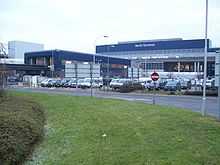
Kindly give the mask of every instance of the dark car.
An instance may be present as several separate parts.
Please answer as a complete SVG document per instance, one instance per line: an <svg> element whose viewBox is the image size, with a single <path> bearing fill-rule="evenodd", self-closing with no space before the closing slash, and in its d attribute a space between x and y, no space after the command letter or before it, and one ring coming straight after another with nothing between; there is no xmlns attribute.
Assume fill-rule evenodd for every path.
<svg viewBox="0 0 220 165"><path fill-rule="evenodd" d="M125 92L123 93L127 92L131 92L135 90L143 90L144 88L144 86L140 83L142 82L132 81L124 81L123 83L119 88L119 92Z"/></svg>
<svg viewBox="0 0 220 165"><path fill-rule="evenodd" d="M159 80L159 89L164 89L165 85L167 84L167 80L166 79L163 79Z"/></svg>
<svg viewBox="0 0 220 165"><path fill-rule="evenodd" d="M52 88L50 87L55 87L55 85L57 81L58 80L52 80L48 82L46 86L47 87Z"/></svg>
<svg viewBox="0 0 220 165"><path fill-rule="evenodd" d="M54 82L54 87L61 87L61 80L56 80L55 84Z"/></svg>
<svg viewBox="0 0 220 165"><path fill-rule="evenodd" d="M67 87L67 85L70 80L71 79L64 79L62 80L61 81L61 87Z"/></svg>
<svg viewBox="0 0 220 165"><path fill-rule="evenodd" d="M77 81L75 80L71 80L69 81L67 86L71 88L76 88L77 84Z"/></svg>
<svg viewBox="0 0 220 165"><path fill-rule="evenodd" d="M179 81L175 80L170 80L169 82L168 80L164 88L165 91L181 91L181 85Z"/></svg>

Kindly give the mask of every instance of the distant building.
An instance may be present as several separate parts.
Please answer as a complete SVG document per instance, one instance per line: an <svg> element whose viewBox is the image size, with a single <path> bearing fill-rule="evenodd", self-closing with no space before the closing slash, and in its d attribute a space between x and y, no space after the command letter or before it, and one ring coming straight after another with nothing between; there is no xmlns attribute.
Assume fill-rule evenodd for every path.
<svg viewBox="0 0 220 165"><path fill-rule="evenodd" d="M150 73L155 70L161 72L198 72L202 73L204 69L203 63L204 59L205 41L206 40L202 39L184 40L180 38L176 38L172 39L150 40L133 41L123 42L118 42L117 44L105 45L96 45L96 53L103 56L107 56L128 59L132 61L133 66L138 66L143 69L146 73ZM216 51L220 49L220 48L212 48L211 40L208 38L208 50L207 75L213 77L215 74L215 61Z"/></svg>
<svg viewBox="0 0 220 165"><path fill-rule="evenodd" d="M100 69L101 73L100 74L103 78L112 77L127 77L127 69L130 65L130 60L126 59L116 58L104 56L93 54L78 52L61 50L55 49L57 50L47 50L43 51L29 52L25 53L25 64L30 65L41 65L48 66L50 69L51 73L47 74L48 76L57 77L64 77L65 75L65 64L69 63L74 64L91 63L95 62L95 63L100 65Z"/></svg>
<svg viewBox="0 0 220 165"><path fill-rule="evenodd" d="M28 42L20 41L9 41L8 44L8 54L9 58L17 59L19 60L23 60L22 64L23 62L24 64L24 53L27 52L36 51L40 51L44 50L44 45L42 44Z"/></svg>

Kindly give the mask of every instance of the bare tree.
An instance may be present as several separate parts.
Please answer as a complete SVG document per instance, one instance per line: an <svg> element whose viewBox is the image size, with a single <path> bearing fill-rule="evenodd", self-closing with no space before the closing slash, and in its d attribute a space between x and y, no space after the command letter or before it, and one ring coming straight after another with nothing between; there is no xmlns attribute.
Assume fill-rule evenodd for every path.
<svg viewBox="0 0 220 165"><path fill-rule="evenodd" d="M4 90L6 83L7 68L6 67L5 60L7 57L6 50L3 44L4 43L0 43L0 96L2 96L4 92L3 90Z"/></svg>

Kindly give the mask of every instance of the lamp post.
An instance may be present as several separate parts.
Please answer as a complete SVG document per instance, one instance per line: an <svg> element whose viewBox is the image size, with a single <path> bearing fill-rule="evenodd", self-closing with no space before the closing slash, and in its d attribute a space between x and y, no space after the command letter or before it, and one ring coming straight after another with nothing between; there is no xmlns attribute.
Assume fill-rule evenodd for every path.
<svg viewBox="0 0 220 165"><path fill-rule="evenodd" d="M144 67L145 77L147 77L147 58L148 57L144 56L140 58L144 60Z"/></svg>
<svg viewBox="0 0 220 165"><path fill-rule="evenodd" d="M95 63L95 54L93 54L93 61L91 65L90 63L90 80L91 78L90 82L91 88L90 86L91 91L90 92L90 96L93 97L93 70Z"/></svg>
<svg viewBox="0 0 220 165"><path fill-rule="evenodd" d="M135 78L133 77L139 76L137 75L136 74L137 74L135 70L135 75L135 76L134 75L134 68L132 64L131 70L131 74L132 84L134 79ZM134 56L132 56L131 59L134 64L135 62L135 67L138 67L137 62L138 64L138 57ZM136 62L133 61L134 59L135 61ZM136 68L135 69L136 71Z"/></svg>
<svg viewBox="0 0 220 165"><path fill-rule="evenodd" d="M109 61L109 57L108 55L107 62L107 91L109 91L109 76L110 78L109 71L110 71L109 64L110 66Z"/></svg>
<svg viewBox="0 0 220 165"><path fill-rule="evenodd" d="M90 70L91 74L91 82L90 80L91 84L91 90L90 94L92 98L93 96L93 71L95 63L96 51L96 43L99 38L104 37L102 38L106 38L109 36L106 35L101 36L96 37L95 41L94 39L94 46L95 50L93 56L93 61L91 65L90 66L91 72Z"/></svg>
<svg viewBox="0 0 220 165"><path fill-rule="evenodd" d="M208 40L207 36L208 30L208 0L206 0L206 10L205 25L205 43L204 58L204 71L203 86L203 90L202 105L201 109L202 115L203 116L207 115L206 114L206 87L207 71L207 63L208 47Z"/></svg>
<svg viewBox="0 0 220 165"><path fill-rule="evenodd" d="M50 64L51 76L53 79L54 75L54 50L52 50L51 53L51 66Z"/></svg>
<svg viewBox="0 0 220 165"><path fill-rule="evenodd" d="M220 50L216 52L218 56L218 58L215 58L217 60L218 59L218 61L216 61L218 68L214 68L217 69L218 69L218 108L219 106L218 114L218 120L220 120Z"/></svg>

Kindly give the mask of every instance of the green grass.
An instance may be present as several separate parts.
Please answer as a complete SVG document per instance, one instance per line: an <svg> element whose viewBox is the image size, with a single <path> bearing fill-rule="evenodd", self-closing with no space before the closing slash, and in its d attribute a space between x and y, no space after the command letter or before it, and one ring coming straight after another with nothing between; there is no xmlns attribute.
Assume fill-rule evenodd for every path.
<svg viewBox="0 0 220 165"><path fill-rule="evenodd" d="M148 105L143 103L131 102L109 99L98 99L86 97L78 97L59 95L33 94L16 93L16 95L23 96L29 96L41 103L45 108L47 115L46 135L44 141L38 148L33 156L33 160L26 163L27 165L31 165L35 164L40 165L156 165L160 164L165 165L200 165L205 164L216 165L220 164L220 123L211 118L202 118L199 114L184 110L179 110L174 108ZM106 134L105 138L102 134Z"/></svg>

